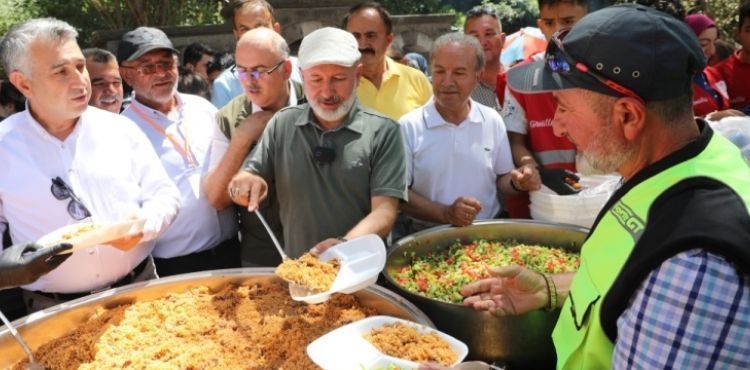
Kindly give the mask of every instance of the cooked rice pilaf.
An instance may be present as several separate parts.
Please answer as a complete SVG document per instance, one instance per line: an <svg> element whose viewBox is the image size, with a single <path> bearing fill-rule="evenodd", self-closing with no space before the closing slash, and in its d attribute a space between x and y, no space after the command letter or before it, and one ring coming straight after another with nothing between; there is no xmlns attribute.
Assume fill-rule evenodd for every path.
<svg viewBox="0 0 750 370"><path fill-rule="evenodd" d="M337 258L324 262L309 253L305 253L298 260L286 260L276 268L276 275L288 282L299 285L318 292L328 291L331 287L340 269L340 262Z"/></svg>
<svg viewBox="0 0 750 370"><path fill-rule="evenodd" d="M212 294L207 287L197 287L183 293L174 293L155 300L139 302L110 309L103 309L71 333L44 344L35 353L36 360L50 370L61 369L251 369L256 370L279 369L318 369L305 353L306 345L329 331L349 323L375 314L375 310L361 306L352 295L335 295L324 304L311 305L291 300L286 287L277 282L244 286L229 285ZM24 369L25 362L16 364L15 369Z"/></svg>
<svg viewBox="0 0 750 370"><path fill-rule="evenodd" d="M412 326L398 322L394 322L372 330L364 335L365 339L374 345L379 350L386 355L419 363L434 362L447 366L453 364L457 359L457 355L450 345L435 332L422 333Z"/></svg>

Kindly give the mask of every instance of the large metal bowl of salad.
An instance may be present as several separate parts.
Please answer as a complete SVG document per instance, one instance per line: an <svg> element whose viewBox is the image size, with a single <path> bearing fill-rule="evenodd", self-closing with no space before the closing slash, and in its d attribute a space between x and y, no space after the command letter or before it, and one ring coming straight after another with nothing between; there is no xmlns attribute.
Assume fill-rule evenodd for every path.
<svg viewBox="0 0 750 370"><path fill-rule="evenodd" d="M439 226L410 235L399 240L389 249L384 275L391 288L412 302L430 317L438 329L454 336L468 345L470 350L468 358L504 365L509 369L543 369L555 367L555 354L551 339L551 334L560 311L549 312L541 310L518 316L498 317L463 306L459 292L462 286L488 276L489 267L518 264L540 272L552 273L577 270L578 264L578 253L589 229L576 226L528 220L489 220L478 222L466 227Z"/></svg>

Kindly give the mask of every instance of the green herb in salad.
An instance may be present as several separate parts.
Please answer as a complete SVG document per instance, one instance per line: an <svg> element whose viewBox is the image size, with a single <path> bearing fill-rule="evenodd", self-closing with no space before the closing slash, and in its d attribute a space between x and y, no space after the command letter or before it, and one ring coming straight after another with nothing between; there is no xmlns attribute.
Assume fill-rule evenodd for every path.
<svg viewBox="0 0 750 370"><path fill-rule="evenodd" d="M523 244L512 241L489 241L481 239L465 245L458 241L445 250L414 258L410 264L391 274L395 281L408 291L438 300L453 303L460 303L463 299L459 292L464 285L489 277L489 268L512 265L519 265L541 273L552 273L573 272L577 270L580 262L578 254L559 249L536 245Z"/></svg>

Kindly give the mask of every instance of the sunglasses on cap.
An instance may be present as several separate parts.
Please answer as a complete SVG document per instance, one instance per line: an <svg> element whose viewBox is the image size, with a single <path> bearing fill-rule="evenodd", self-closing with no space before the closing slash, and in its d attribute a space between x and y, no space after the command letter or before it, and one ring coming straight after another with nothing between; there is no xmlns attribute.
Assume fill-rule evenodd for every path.
<svg viewBox="0 0 750 370"><path fill-rule="evenodd" d="M610 79L605 77L594 71L585 64L577 60L565 51L562 40L569 32L571 28L564 28L554 33L548 46L545 55L545 60L548 66L552 71L562 75L569 75L575 70L593 77L598 81L610 89L622 95L636 99L642 102L645 100L633 91Z"/></svg>

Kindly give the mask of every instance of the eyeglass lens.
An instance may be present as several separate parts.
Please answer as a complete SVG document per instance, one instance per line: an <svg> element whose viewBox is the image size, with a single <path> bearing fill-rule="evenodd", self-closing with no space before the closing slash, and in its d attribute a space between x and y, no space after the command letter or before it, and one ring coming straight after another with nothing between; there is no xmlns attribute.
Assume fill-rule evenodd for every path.
<svg viewBox="0 0 750 370"><path fill-rule="evenodd" d="M269 75L279 68L283 63L284 59L267 70L258 69L254 70L246 70L240 67L236 68L237 73L241 79L245 79L251 78L254 80L259 80L264 74Z"/></svg>
<svg viewBox="0 0 750 370"><path fill-rule="evenodd" d="M164 71L164 72L172 70L174 66L174 60L168 61L161 61L159 62L140 65L136 68L141 74L148 75L155 73L158 71Z"/></svg>
<svg viewBox="0 0 750 370"><path fill-rule="evenodd" d="M60 177L57 177L52 180L51 192L56 199L63 200L70 198L70 201L67 206L67 211L71 217L72 217L76 220L81 220L91 216L91 215L87 208L80 201L73 192Z"/></svg>

